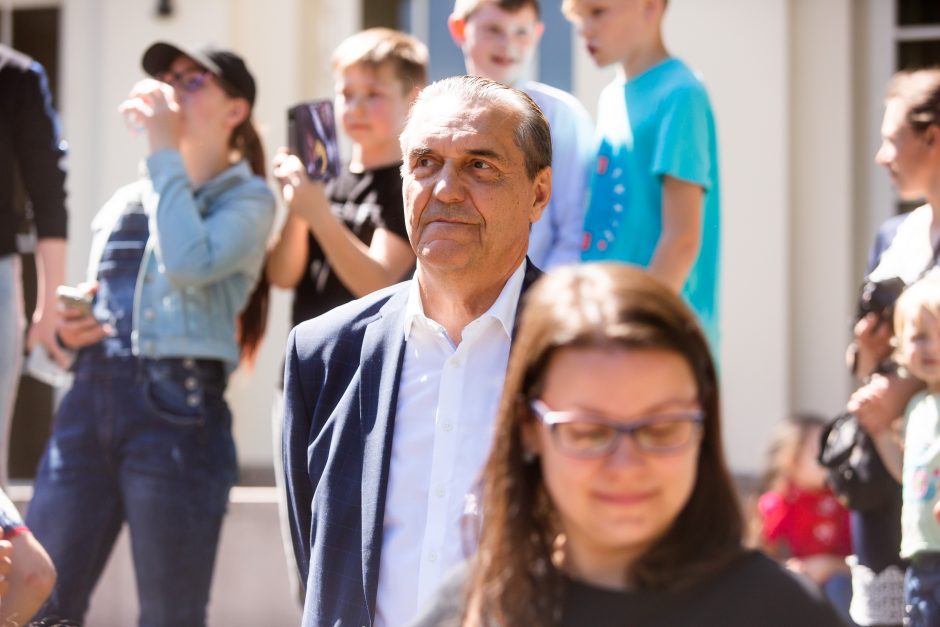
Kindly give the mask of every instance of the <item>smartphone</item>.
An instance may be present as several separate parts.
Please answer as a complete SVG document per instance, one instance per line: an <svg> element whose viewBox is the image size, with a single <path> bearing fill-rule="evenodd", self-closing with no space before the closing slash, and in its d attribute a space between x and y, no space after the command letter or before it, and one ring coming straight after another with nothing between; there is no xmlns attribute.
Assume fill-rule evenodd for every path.
<svg viewBox="0 0 940 627"><path fill-rule="evenodd" d="M75 287L64 285L59 285L56 290L57 300L66 307L80 310L85 315L92 315L92 295L85 291Z"/></svg>
<svg viewBox="0 0 940 627"><path fill-rule="evenodd" d="M309 180L326 180L338 176L340 171L340 163L333 104L331 100L316 100L298 104L288 109L288 141L289 151L300 159L304 166Z"/></svg>

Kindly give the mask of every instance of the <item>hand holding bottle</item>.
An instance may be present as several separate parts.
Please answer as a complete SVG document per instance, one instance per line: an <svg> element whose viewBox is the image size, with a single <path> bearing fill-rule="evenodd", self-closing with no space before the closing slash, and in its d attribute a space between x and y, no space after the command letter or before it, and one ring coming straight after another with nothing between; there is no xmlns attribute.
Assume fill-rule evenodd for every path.
<svg viewBox="0 0 940 627"><path fill-rule="evenodd" d="M151 152L166 148L177 148L179 143L180 127L180 108L174 88L170 85L148 77L135 84L126 100L117 109L124 115L128 125L134 132L147 132Z"/></svg>

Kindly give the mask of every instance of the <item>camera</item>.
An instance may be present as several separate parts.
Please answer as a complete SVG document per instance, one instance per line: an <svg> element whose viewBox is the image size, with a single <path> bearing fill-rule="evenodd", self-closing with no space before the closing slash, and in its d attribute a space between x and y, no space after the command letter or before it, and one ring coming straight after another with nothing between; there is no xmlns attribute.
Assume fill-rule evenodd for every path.
<svg viewBox="0 0 940 627"><path fill-rule="evenodd" d="M867 280L862 286L859 294L856 315L856 321L871 313L875 314L882 320L890 322L893 316L894 304L907 285L901 278L893 277L887 279L876 281Z"/></svg>

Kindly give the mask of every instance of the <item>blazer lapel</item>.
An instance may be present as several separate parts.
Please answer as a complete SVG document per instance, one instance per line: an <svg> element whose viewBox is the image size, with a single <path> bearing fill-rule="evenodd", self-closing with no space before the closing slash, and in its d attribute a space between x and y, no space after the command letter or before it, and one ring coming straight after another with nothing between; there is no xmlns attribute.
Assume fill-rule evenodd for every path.
<svg viewBox="0 0 940 627"><path fill-rule="evenodd" d="M392 440L398 392L404 355L404 320L408 294L408 282L380 311L379 317L369 324L364 334L361 352L360 416L363 442L363 459L361 485L362 539L362 566L364 591L370 614L374 618L382 542L383 520L388 481ZM526 258L526 270L522 287L523 294L543 273Z"/></svg>
<svg viewBox="0 0 940 627"><path fill-rule="evenodd" d="M408 294L407 284L402 290L393 296L381 310L378 318L368 325L364 335L361 353L360 417L363 441L363 456L361 485L362 541L361 548L364 591L371 617L375 611L384 511L387 488L395 411L404 353L404 317Z"/></svg>
<svg viewBox="0 0 940 627"><path fill-rule="evenodd" d="M514 340L519 326L520 316L525 300L525 295L528 290L544 273L539 269L526 256L526 266L521 289L519 302L516 308L515 317L515 323L513 327L512 340Z"/></svg>

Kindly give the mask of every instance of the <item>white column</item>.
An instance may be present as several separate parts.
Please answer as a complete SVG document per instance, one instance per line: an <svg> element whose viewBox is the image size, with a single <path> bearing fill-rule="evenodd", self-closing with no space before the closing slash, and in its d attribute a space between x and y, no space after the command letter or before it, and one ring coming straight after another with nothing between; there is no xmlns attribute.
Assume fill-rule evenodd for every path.
<svg viewBox="0 0 940 627"><path fill-rule="evenodd" d="M735 472L755 472L762 468L764 449L774 424L790 408L789 239L790 176L789 172L790 132L788 1L714 0L677 0L669 3L666 20L666 43L672 52L702 73L716 111L720 151L722 195L722 243L721 282L722 334L721 371L726 448L730 464Z"/></svg>
<svg viewBox="0 0 940 627"><path fill-rule="evenodd" d="M854 289L859 277L853 266L853 146L852 0L792 0L790 50L791 108L790 158L792 191L790 256L791 260L790 305L792 408L834 415L844 404L850 389L844 362Z"/></svg>

